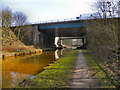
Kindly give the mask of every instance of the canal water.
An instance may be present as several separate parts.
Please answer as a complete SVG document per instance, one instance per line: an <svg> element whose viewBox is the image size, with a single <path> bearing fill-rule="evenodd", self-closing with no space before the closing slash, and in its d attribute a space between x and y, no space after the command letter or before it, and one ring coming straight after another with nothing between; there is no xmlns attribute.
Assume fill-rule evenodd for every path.
<svg viewBox="0 0 120 90"><path fill-rule="evenodd" d="M29 55L24 56L20 56L7 58L2 61L2 87L5 88L12 88L21 81L26 78L33 78L34 76L42 71L44 67L51 63L55 60L59 59L61 56L65 55L72 50L68 49L70 50L64 49L62 50L50 51L41 53L41 54L33 56Z"/></svg>

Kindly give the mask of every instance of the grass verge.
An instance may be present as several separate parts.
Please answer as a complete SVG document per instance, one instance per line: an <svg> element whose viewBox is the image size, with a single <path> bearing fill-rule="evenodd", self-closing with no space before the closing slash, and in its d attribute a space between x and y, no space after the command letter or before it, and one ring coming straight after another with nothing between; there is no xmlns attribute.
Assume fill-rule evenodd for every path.
<svg viewBox="0 0 120 90"><path fill-rule="evenodd" d="M66 56L59 59L59 60L47 67L45 67L45 70L39 74L37 75L32 79L25 80L19 83L20 84L16 87L19 88L23 88L21 87L28 88L64 88L69 86L69 82L71 78L71 75L74 69L74 65L76 64L74 64L76 60L77 54L78 51L76 50L71 51L67 56L66 54Z"/></svg>
<svg viewBox="0 0 120 90"><path fill-rule="evenodd" d="M101 83L100 87L103 88L115 88L115 87L112 83L111 84L112 80L110 77L108 78L104 71L103 69L102 71L102 66L96 62L96 60L85 50L83 50L83 53L87 59L88 64L89 64L91 69L95 72L94 76L98 78L100 81L100 85Z"/></svg>

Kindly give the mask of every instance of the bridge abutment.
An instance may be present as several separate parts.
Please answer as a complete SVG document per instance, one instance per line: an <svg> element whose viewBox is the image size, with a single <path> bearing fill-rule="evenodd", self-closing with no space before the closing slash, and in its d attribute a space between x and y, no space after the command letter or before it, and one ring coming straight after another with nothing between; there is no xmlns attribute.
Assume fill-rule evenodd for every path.
<svg viewBox="0 0 120 90"><path fill-rule="evenodd" d="M54 36L47 33L44 33L39 30L38 29L38 25L36 25L31 28L34 28L33 33L33 45L37 48L45 49L46 48L55 48L54 39L56 38Z"/></svg>
<svg viewBox="0 0 120 90"><path fill-rule="evenodd" d="M42 49L49 48L55 48L55 46L54 41L55 37L48 34L47 34L40 32L39 37L39 42L38 46Z"/></svg>
<svg viewBox="0 0 120 90"><path fill-rule="evenodd" d="M35 47L39 45L39 36L40 32L38 30L38 25L35 25L31 28L33 28L33 44Z"/></svg>

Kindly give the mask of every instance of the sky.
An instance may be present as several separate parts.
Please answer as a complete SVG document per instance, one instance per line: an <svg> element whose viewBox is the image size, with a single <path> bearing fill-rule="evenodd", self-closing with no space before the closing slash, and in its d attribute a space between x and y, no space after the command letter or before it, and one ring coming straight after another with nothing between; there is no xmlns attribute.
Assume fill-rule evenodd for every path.
<svg viewBox="0 0 120 90"><path fill-rule="evenodd" d="M92 3L96 0L1 0L1 2L3 6L7 6L11 8L13 12L16 11L20 11L26 14L28 18L28 19L30 22L34 22L50 20L60 19L73 18L79 17L81 13L82 14L93 13L92 6L91 7Z"/></svg>

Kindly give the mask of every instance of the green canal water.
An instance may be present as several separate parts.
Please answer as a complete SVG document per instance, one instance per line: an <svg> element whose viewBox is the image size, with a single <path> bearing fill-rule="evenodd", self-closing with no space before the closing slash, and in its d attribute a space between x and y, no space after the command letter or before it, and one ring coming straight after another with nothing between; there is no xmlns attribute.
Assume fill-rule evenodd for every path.
<svg viewBox="0 0 120 90"><path fill-rule="evenodd" d="M26 78L31 78L31 80L34 76L42 71L44 67L51 63L55 60L59 59L61 56L65 55L72 50L68 49L70 50L64 49L66 50L58 50L54 51L44 52L38 55L33 56L29 55L24 56L20 56L7 58L2 61L2 77L1 76L0 79L2 78L2 84L2 88L11 88L15 87L16 83L17 85L18 83Z"/></svg>

